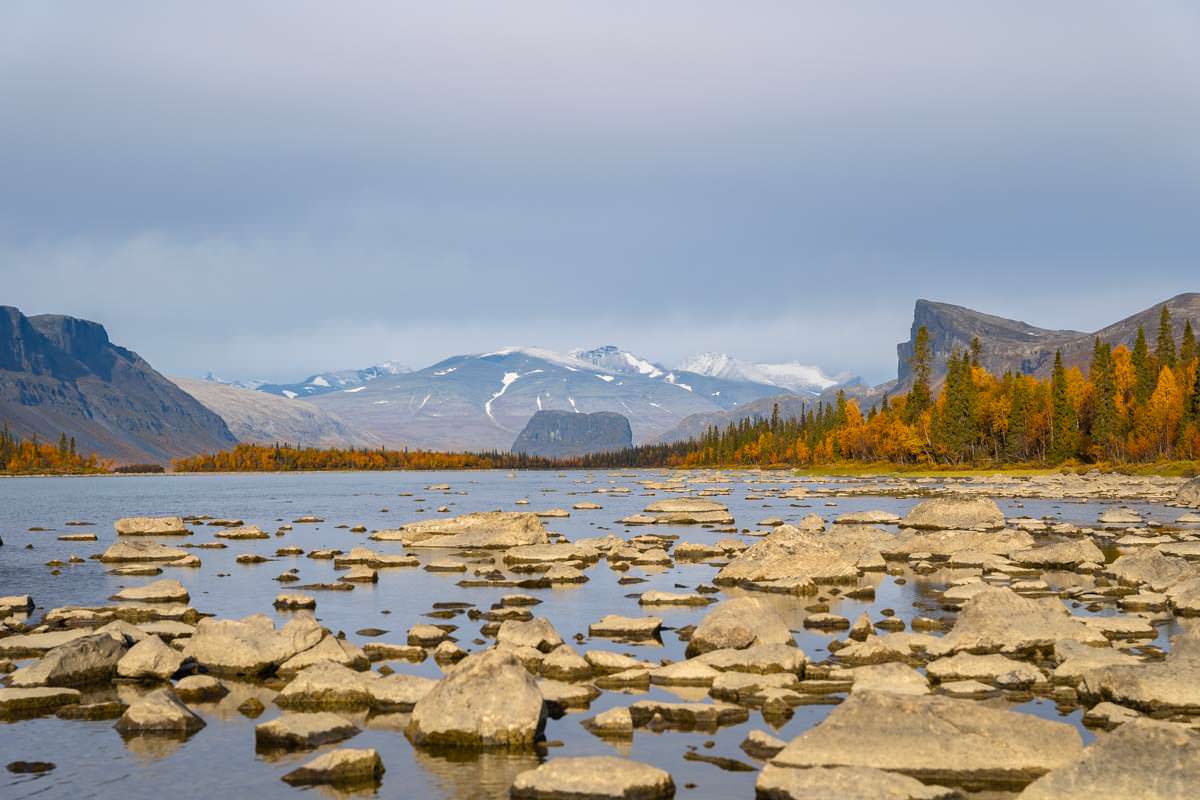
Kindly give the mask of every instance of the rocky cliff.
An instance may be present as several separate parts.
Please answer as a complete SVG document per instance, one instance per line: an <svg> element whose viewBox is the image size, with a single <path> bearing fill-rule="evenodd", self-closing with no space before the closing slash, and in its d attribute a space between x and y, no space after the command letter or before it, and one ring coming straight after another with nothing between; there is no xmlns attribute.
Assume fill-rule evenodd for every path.
<svg viewBox="0 0 1200 800"><path fill-rule="evenodd" d="M587 454L618 451L632 446L633 438L629 421L622 415L612 412L578 413L563 411L542 410L535 413L518 436L512 447L512 452L551 458L573 457Z"/></svg>
<svg viewBox="0 0 1200 800"><path fill-rule="evenodd" d="M911 376L910 363L917 331L922 325L928 329L933 357L935 382L944 375L946 360L955 349L966 350L977 336L982 346L981 364L997 376L1009 371L1046 377L1052 369L1056 351L1062 351L1066 365L1086 368L1090 361L1096 337L1115 346L1121 344L1132 347L1139 327L1144 327L1151 348L1156 338L1161 307L1165 304L1171 312L1178 342L1187 319L1200 331L1200 293L1186 293L1177 296L1094 332L1043 329L1025 323L983 313L959 306L920 299L916 303L909 341L897 344L899 389L906 392Z"/></svg>
<svg viewBox="0 0 1200 800"><path fill-rule="evenodd" d="M0 305L0 423L7 423L13 432L25 438L35 436L52 442L62 433L75 438L80 452L94 452L121 463L144 462L164 463L174 457L227 448L236 441L222 419L157 372L136 353L111 343L102 324L60 315L25 316L16 308Z"/></svg>

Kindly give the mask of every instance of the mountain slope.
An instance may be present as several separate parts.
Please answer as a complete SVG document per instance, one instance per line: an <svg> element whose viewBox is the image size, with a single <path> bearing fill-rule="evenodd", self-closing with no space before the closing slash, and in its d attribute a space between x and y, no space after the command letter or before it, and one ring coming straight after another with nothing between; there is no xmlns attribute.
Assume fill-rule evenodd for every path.
<svg viewBox="0 0 1200 800"><path fill-rule="evenodd" d="M60 315L25 316L16 308L0 305L0 419L20 436L56 440L62 432L75 438L80 452L94 452L122 463L161 462L202 451L224 449L236 441L222 419L157 372L136 353L111 343L103 325Z"/></svg>
<svg viewBox="0 0 1200 800"><path fill-rule="evenodd" d="M304 400L294 399L214 381L172 378L173 382L223 419L239 442L271 444L280 443L319 447L377 447L382 443L373 436L355 430L334 415Z"/></svg>
<svg viewBox="0 0 1200 800"><path fill-rule="evenodd" d="M609 346L565 354L531 348L508 348L487 354L456 356L412 373L383 376L357 387L313 396L309 401L341 418L355 430L368 432L389 446L452 450L508 449L537 410L557 410L580 412L612 411L628 418L636 442L652 441L689 414L727 409L780 391L777 387L673 371Z"/></svg>
<svg viewBox="0 0 1200 800"><path fill-rule="evenodd" d="M1121 344L1132 347L1139 326L1143 327L1152 348L1156 337L1161 306L1165 304L1171 312L1177 341L1187 320L1191 320L1194 327L1200 327L1200 293L1185 293L1151 307L1097 331L1089 333L1069 330L1050 330L972 310L964 307L921 299L916 302L909 341L897 344L899 378L901 390L907 390L911 377L910 361L917 331L923 324L929 333L934 365L934 377L937 381L944 375L947 358L955 349L968 350L973 338L978 337L982 346L981 364L996 376L1009 371L1047 377L1052 369L1055 352L1062 351L1066 365L1084 368L1089 365L1096 337L1115 346Z"/></svg>
<svg viewBox="0 0 1200 800"><path fill-rule="evenodd" d="M256 382L248 387L267 393L289 398L310 397L326 393L354 388L381 377L409 372L409 368L393 361L389 361L366 368L341 370L315 374L298 383L292 384L279 384Z"/></svg>
<svg viewBox="0 0 1200 800"><path fill-rule="evenodd" d="M680 370L736 381L746 381L769 385L800 393L817 394L844 381L846 377L836 378L825 375L820 368L795 362L777 363L753 363L737 359L725 354L707 352L691 356L680 365Z"/></svg>

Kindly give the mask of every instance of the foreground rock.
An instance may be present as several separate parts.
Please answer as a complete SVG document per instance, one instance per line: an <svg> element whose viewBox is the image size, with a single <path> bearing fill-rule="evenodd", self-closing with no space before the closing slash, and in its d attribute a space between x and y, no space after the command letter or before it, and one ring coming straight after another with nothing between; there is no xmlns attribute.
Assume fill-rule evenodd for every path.
<svg viewBox="0 0 1200 800"><path fill-rule="evenodd" d="M408 730L409 739L419 745L471 748L529 748L541 735L546 719L545 703L537 684L519 660L508 651L493 649L469 656L461 661L431 690L415 704Z"/></svg>
<svg viewBox="0 0 1200 800"><path fill-rule="evenodd" d="M188 709L170 688L162 688L149 693L130 705L114 727L123 734L153 733L183 735L188 735L204 727L204 721Z"/></svg>
<svg viewBox="0 0 1200 800"><path fill-rule="evenodd" d="M39 687L37 688L0 688L0 718L18 717L50 712L57 708L65 705L79 702L81 695L77 689L52 687Z"/></svg>
<svg viewBox="0 0 1200 800"><path fill-rule="evenodd" d="M808 769L794 769L766 764L755 785L757 800L822 800L828 798L868 798L872 800L952 800L961 796L958 792L938 786L928 786L911 777L868 767L816 767Z"/></svg>
<svg viewBox="0 0 1200 800"><path fill-rule="evenodd" d="M986 707L974 702L940 697L863 692L855 693L832 711L824 721L797 737L773 761L776 765L799 768L834 766L871 767L908 775L926 783L1020 787L1048 772L1071 763L1082 754L1082 740L1073 726L1019 713Z"/></svg>
<svg viewBox="0 0 1200 800"><path fill-rule="evenodd" d="M167 517L131 517L118 519L114 524L114 528L119 536L152 536L189 535L190 531L185 524L182 518L177 516Z"/></svg>
<svg viewBox="0 0 1200 800"><path fill-rule="evenodd" d="M933 530L945 529L986 530L999 530L1005 526L1005 515L993 500L985 498L936 498L920 502L899 522L902 527Z"/></svg>
<svg viewBox="0 0 1200 800"><path fill-rule="evenodd" d="M815 584L827 584L855 582L859 575L857 563L863 555L879 555L878 545L894 537L877 529L854 526L840 526L836 533L824 534L809 532L794 526L786 525L779 527L768 536L741 553L719 571L713 582L719 585L739 585L752 588L802 593L816 593Z"/></svg>
<svg viewBox="0 0 1200 800"><path fill-rule="evenodd" d="M741 650L757 645L792 644L793 637L785 622L767 603L756 598L742 597L722 602L706 615L694 632L688 644L687 653L689 657L717 650L728 649Z"/></svg>
<svg viewBox="0 0 1200 800"><path fill-rule="evenodd" d="M1138 719L1121 725L1116 731L1100 738L1086 750L1081 759L1052 771L1035 781L1019 796L1019 800L1060 800L1064 798L1082 798L1088 800L1124 800L1135 797L1145 800L1164 800L1194 796L1200 784L1200 735L1181 725L1144 719Z"/></svg>
<svg viewBox="0 0 1200 800"><path fill-rule="evenodd" d="M1162 712L1200 714L1200 630L1174 638L1171 651L1165 661L1146 663L1107 666L1085 671L1078 688L1081 696L1091 700L1105 700L1127 707L1154 713Z"/></svg>
<svg viewBox="0 0 1200 800"><path fill-rule="evenodd" d="M385 770L382 760L376 750L372 749L338 749L318 757L283 776L282 780L292 785L317 785L350 786L374 783L378 780Z"/></svg>
<svg viewBox="0 0 1200 800"><path fill-rule="evenodd" d="M1176 505L1195 508L1200 508L1200 477L1192 479L1179 488L1174 501Z"/></svg>
<svg viewBox="0 0 1200 800"><path fill-rule="evenodd" d="M495 511L475 513L447 519L437 519L408 523L398 530L375 533L369 538L379 541L400 541L411 547L500 549L549 542L545 527L537 515L532 513Z"/></svg>
<svg viewBox="0 0 1200 800"><path fill-rule="evenodd" d="M137 643L122 656L117 665L116 673L119 677L133 680L162 681L170 679L182 666L184 658L179 652L165 644L159 637L151 635Z"/></svg>
<svg viewBox="0 0 1200 800"><path fill-rule="evenodd" d="M565 797L574 800L655 800L673 797L676 789L669 773L644 763L610 756L553 758L535 769L520 773L510 789L510 796L516 800L560 800Z"/></svg>

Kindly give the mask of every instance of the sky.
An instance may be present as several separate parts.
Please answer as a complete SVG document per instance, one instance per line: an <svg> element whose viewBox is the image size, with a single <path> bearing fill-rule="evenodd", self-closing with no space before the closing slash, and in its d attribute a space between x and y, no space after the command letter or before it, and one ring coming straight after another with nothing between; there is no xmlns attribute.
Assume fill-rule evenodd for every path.
<svg viewBox="0 0 1200 800"><path fill-rule="evenodd" d="M314 372L394 360L419 368L451 355L522 344L564 349L613 343L670 366L697 351L720 351L754 361L798 361L881 381L896 374L895 343L906 339L917 297L956 303L1047 327L1092 330L1200 284L1200 5L1193 0L965 3L768 0L428 2L56 2L7 0L0 12L0 301L29 313L63 313L95 320L166 374L295 380Z"/></svg>

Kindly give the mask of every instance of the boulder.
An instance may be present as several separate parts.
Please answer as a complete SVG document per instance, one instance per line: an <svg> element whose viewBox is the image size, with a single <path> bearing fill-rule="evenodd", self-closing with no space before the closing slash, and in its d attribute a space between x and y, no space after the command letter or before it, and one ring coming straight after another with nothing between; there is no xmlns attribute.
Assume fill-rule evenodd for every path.
<svg viewBox="0 0 1200 800"><path fill-rule="evenodd" d="M359 732L359 727L342 717L328 712L311 713L285 713L276 719L257 725L255 729L256 747L260 749L309 749L350 738Z"/></svg>
<svg viewBox="0 0 1200 800"><path fill-rule="evenodd" d="M38 662L14 671L10 677L9 684L14 687L23 688L42 686L66 687L108 681L116 674L118 663L127 651L124 638L119 638L106 634L94 634L78 638L50 650Z"/></svg>
<svg viewBox="0 0 1200 800"><path fill-rule="evenodd" d="M582 800L656 800L674 797L675 786L669 773L656 767L627 759L609 756L555 757L535 769L520 773L510 788L510 797L516 800L560 800L567 798Z"/></svg>
<svg viewBox="0 0 1200 800"><path fill-rule="evenodd" d="M189 535L190 531L185 524L182 518L177 516L166 517L130 517L118 519L113 525L118 536L154 536Z"/></svg>
<svg viewBox="0 0 1200 800"><path fill-rule="evenodd" d="M976 680L987 683L1002 683L1005 687L1014 688L1018 686L1026 687L1045 682L1046 678L1036 667L999 654L977 655L966 652L960 652L952 656L938 659L928 664L926 670L931 679L941 682L946 682L966 680Z"/></svg>
<svg viewBox="0 0 1200 800"><path fill-rule="evenodd" d="M651 639L657 637L664 621L657 617L627 617L609 614L598 621L589 625L589 635L603 638L624 639Z"/></svg>
<svg viewBox="0 0 1200 800"><path fill-rule="evenodd" d="M347 748L335 750L317 757L298 768L284 775L281 779L291 785L331 785L336 787L369 784L377 782L385 770L382 760L375 749L352 749Z"/></svg>
<svg viewBox="0 0 1200 800"><path fill-rule="evenodd" d="M1186 507L1200 508L1200 476L1190 480L1181 486L1176 493L1173 504Z"/></svg>
<svg viewBox="0 0 1200 800"><path fill-rule="evenodd" d="M182 666L184 658L179 652L165 644L158 636L148 636L135 644L118 660L116 672L119 677L133 680L160 681L169 680Z"/></svg>
<svg viewBox="0 0 1200 800"><path fill-rule="evenodd" d="M765 602L756 598L743 597L727 600L717 605L703 619L692 635L687 648L688 657L716 650L727 649L739 650L758 645L789 644L793 642L793 637L784 620Z"/></svg>
<svg viewBox="0 0 1200 800"><path fill-rule="evenodd" d="M1177 583L1200 575L1195 568L1182 559L1169 558L1156 549L1147 548L1131 554L1121 556L1106 568L1105 573L1123 585L1145 587L1153 591L1162 591Z"/></svg>
<svg viewBox="0 0 1200 800"><path fill-rule="evenodd" d="M855 582L860 574L856 564L863 548L854 546L838 547L839 537L804 531L796 527L786 525L775 529L771 534L740 553L717 573L713 583L720 585L738 585L754 588L780 581L807 581L811 584L823 584ZM880 530L880 536L888 536Z"/></svg>
<svg viewBox="0 0 1200 800"><path fill-rule="evenodd" d="M541 735L546 719L545 703L534 679L514 655L504 650L494 649L467 656L414 705L407 736L417 745L469 748L530 748Z"/></svg>
<svg viewBox="0 0 1200 800"><path fill-rule="evenodd" d="M234 540L249 540L266 539L271 538L269 534L261 530L258 526L252 525L227 528L214 534L215 538Z"/></svg>
<svg viewBox="0 0 1200 800"><path fill-rule="evenodd" d="M1038 649L1052 649L1056 643L1068 640L1096 646L1108 646L1108 641L1102 633L1092 629L1071 615L1058 598L1024 598L1008 588L997 587L984 590L966 602L950 632L929 644L928 653L933 656L949 655L958 652L1019 654Z"/></svg>
<svg viewBox="0 0 1200 800"><path fill-rule="evenodd" d="M1193 796L1200 785L1200 735L1179 724L1143 719L1126 722L1114 731L1096 740L1078 760L1050 771L1028 786L1019 796L1019 800L1061 800L1065 798L1079 798L1087 800L1124 800L1135 797L1147 800L1164 800Z"/></svg>
<svg viewBox="0 0 1200 800"><path fill-rule="evenodd" d="M337 663L320 661L300 671L276 696L275 703L282 708L310 710L344 708L366 708L372 703L368 683L376 679Z"/></svg>
<svg viewBox="0 0 1200 800"><path fill-rule="evenodd" d="M191 734L205 726L204 721L196 715L182 703L171 688L164 687L145 695L130 705L114 727L123 734L153 733L183 735Z"/></svg>
<svg viewBox="0 0 1200 800"><path fill-rule="evenodd" d="M299 653L278 666L278 674L285 676L293 675L316 663L325 662L335 663L359 671L369 669L370 663L363 650L356 645L343 639L327 635L318 644Z"/></svg>
<svg viewBox="0 0 1200 800"><path fill-rule="evenodd" d="M867 800L953 800L962 796L958 792L938 786L928 786L914 778L865 766L841 766L794 769L767 764L760 774L755 786L757 800L823 800L827 798L860 798Z"/></svg>
<svg viewBox="0 0 1200 800"><path fill-rule="evenodd" d="M1173 641L1172 649L1165 661L1108 666L1085 671L1078 687L1080 696L1091 701L1104 700L1150 713L1171 713L1200 714L1200 633L1192 632L1176 637Z"/></svg>
<svg viewBox="0 0 1200 800"><path fill-rule="evenodd" d="M0 618L13 613L27 613L32 611L35 607L32 598L28 595L15 595L0 597Z"/></svg>
<svg viewBox="0 0 1200 800"><path fill-rule="evenodd" d="M1005 518L1003 513L993 500L986 498L934 498L919 503L899 522L902 527L933 530L978 530L985 531L1002 529L1005 524Z"/></svg>
<svg viewBox="0 0 1200 800"><path fill-rule="evenodd" d="M326 635L319 625L308 615L298 615L277 631L271 619L262 615L254 615L238 620L201 619L182 653L191 658L211 672L222 675L258 676L269 673L296 654L317 644Z"/></svg>
<svg viewBox="0 0 1200 800"><path fill-rule="evenodd" d="M216 702L230 692L221 682L209 675L193 675L180 679L175 686L176 695L184 702Z"/></svg>
<svg viewBox="0 0 1200 800"><path fill-rule="evenodd" d="M437 680L400 673L394 673L375 680L366 681L364 685L370 697L370 708L375 711L391 711L408 712L437 685Z"/></svg>
<svg viewBox="0 0 1200 800"><path fill-rule="evenodd" d="M1075 540L1027 549L1018 550L1011 553L1010 558L1017 564L1045 569L1072 569L1084 563L1103 563L1105 559L1102 551L1089 540Z"/></svg>
<svg viewBox="0 0 1200 800"><path fill-rule="evenodd" d="M644 510L647 515L652 516L657 523L668 524L706 524L729 525L734 524L734 519L725 505L712 500L701 498L678 498L658 501L647 506Z"/></svg>
<svg viewBox="0 0 1200 800"><path fill-rule="evenodd" d="M549 652L563 644L563 639L551 623L543 618L535 618L527 621L507 620L502 623L496 635L496 643L514 647L530 647L545 653Z"/></svg>
<svg viewBox="0 0 1200 800"><path fill-rule="evenodd" d="M902 533L885 544L880 550L886 558L906 558L915 553L924 554L928 557L949 559L952 564L960 553L982 560L988 556L1005 555L1013 551L1029 549L1035 547L1035 540L1029 533L1021 530L1004 529L997 531L943 530Z"/></svg>
<svg viewBox="0 0 1200 800"><path fill-rule="evenodd" d="M1072 763L1084 752L1081 737L1072 725L1043 719L1030 715L987 707L976 702L936 696L905 695L879 692L862 692L853 693L821 722L794 739L773 761L776 766L800 768L845 766L874 768L905 774L927 783L1018 788L1056 768Z"/></svg>

